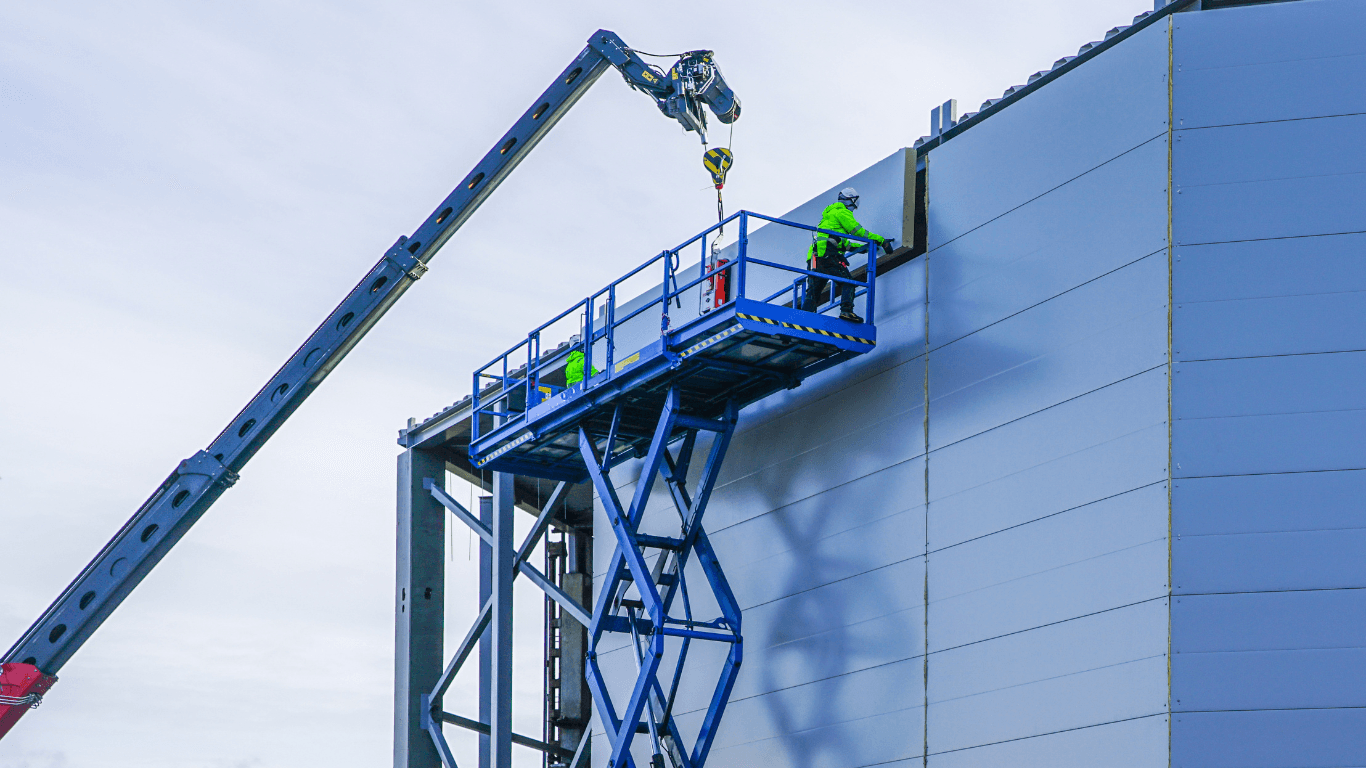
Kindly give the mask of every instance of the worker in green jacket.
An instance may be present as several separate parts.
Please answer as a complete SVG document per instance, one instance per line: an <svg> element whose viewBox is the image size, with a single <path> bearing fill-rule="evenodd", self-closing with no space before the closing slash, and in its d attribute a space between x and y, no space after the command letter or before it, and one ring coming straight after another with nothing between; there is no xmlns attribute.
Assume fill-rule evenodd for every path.
<svg viewBox="0 0 1366 768"><path fill-rule="evenodd" d="M870 238L888 253L892 250L892 239L867 231L850 212L858 207L859 194L851 186L840 192L836 201L825 208L818 225L819 229ZM818 232L808 252L808 270L850 280L846 253L851 244L845 239ZM864 319L853 312L855 285L851 283L838 283L838 289L841 293L840 319L861 323ZM819 303L820 293L831 280L808 275L802 310L815 311Z"/></svg>
<svg viewBox="0 0 1366 768"><path fill-rule="evenodd" d="M585 357L581 349L576 349L568 355L565 369L566 383L566 387L572 386L581 382L584 380L584 365ZM600 372L594 366L592 369L592 375L596 375Z"/></svg>

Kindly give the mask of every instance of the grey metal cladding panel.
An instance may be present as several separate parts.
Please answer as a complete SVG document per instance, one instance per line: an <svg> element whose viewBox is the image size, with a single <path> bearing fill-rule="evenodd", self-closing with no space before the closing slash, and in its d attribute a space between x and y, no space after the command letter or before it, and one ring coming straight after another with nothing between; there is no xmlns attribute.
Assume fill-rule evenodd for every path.
<svg viewBox="0 0 1366 768"><path fill-rule="evenodd" d="M1171 618L1173 654L1304 649L1349 648L1366 646L1366 588L1283 592L1271 592L1181 596L1174 598Z"/></svg>
<svg viewBox="0 0 1366 768"><path fill-rule="evenodd" d="M826 538L863 528L869 524L910 510L917 510L921 516L922 532L906 534L913 537L900 542L905 550L915 554L923 553L924 468L921 462L910 461L898 464L729 527L708 527L712 544L719 558L725 563L753 563L789 552L801 552L817 546Z"/></svg>
<svg viewBox="0 0 1366 768"><path fill-rule="evenodd" d="M1366 506L1360 502L1366 495L1366 471L1341 471L1180 479L1175 482L1172 498L1173 533L1179 536L1366 528Z"/></svg>
<svg viewBox="0 0 1366 768"><path fill-rule="evenodd" d="M924 548L924 463L910 461L885 469L722 530L711 531L711 540L742 609L920 555Z"/></svg>
<svg viewBox="0 0 1366 768"><path fill-rule="evenodd" d="M1168 548L1165 539L1109 553L1024 577L988 588L933 602L929 606L929 640L931 653L1149 600L1167 594ZM937 581L932 562L929 584Z"/></svg>
<svg viewBox="0 0 1366 768"><path fill-rule="evenodd" d="M1192 246L1176 248L1173 265L1173 355L1179 360L1261 356L1366 349L1366 267L1366 235L1350 234Z"/></svg>
<svg viewBox="0 0 1366 768"><path fill-rule="evenodd" d="M924 558L915 558L755 607L744 609L745 658L733 695L736 700L924 656ZM716 678L705 675L685 675L680 688L678 712L704 708L711 697ZM719 669L720 656L712 666L702 664L694 669ZM690 655L702 646L715 644L694 643ZM716 615L698 611L696 615Z"/></svg>
<svg viewBox="0 0 1366 768"><path fill-rule="evenodd" d="M1171 767L1176 768L1312 768L1324 766L1339 768L1359 768L1366 765L1366 709L1300 710L1179 713L1172 716L1171 739Z"/></svg>
<svg viewBox="0 0 1366 768"><path fill-rule="evenodd" d="M1343 293L1291 296L1213 302L1177 303L1173 310L1173 357L1181 361L1241 357L1348 351L1366 349L1366 292L1352 291Z"/></svg>
<svg viewBox="0 0 1366 768"><path fill-rule="evenodd" d="M1176 71L1173 104L1179 126L1187 128L1366 112L1366 93L1358 85L1366 79L1366 46L1359 31L1366 25L1366 9L1356 0L1339 0L1335 2L1291 2L1174 16L1173 54Z"/></svg>
<svg viewBox="0 0 1366 768"><path fill-rule="evenodd" d="M1178 363L1174 366L1173 395L1173 418L1194 419L1356 410L1366 408L1366 352L1335 353L1232 359Z"/></svg>
<svg viewBox="0 0 1366 768"><path fill-rule="evenodd" d="M1164 136L1146 144L939 248L930 256L929 295L934 306L929 329L931 347L939 347L1131 263L1144 256L1167 248L1167 150Z"/></svg>
<svg viewBox="0 0 1366 768"><path fill-rule="evenodd" d="M945 753L928 755L927 768L1064 768L1169 768L1169 726L1167 716L1150 716Z"/></svg>
<svg viewBox="0 0 1366 768"><path fill-rule="evenodd" d="M1013 319L966 338L943 350L943 360L936 359L930 368L932 378L941 373L943 378L981 376L988 366L1000 366L973 383L932 401L930 419L930 448L934 451L1166 364L1167 360L1167 308L1159 307L1140 315L1124 318L1110 326L1113 317L1097 317L1095 326L1082 322L1064 323L1062 327L1050 329L1047 317ZM1024 350L1008 351L1007 345L993 343L1001 339L1021 339L1031 330L1058 330L1056 334L1039 337L1039 356L1010 364L1029 353ZM1075 339L1066 331L1081 331L1087 335Z"/></svg>
<svg viewBox="0 0 1366 768"><path fill-rule="evenodd" d="M744 481L760 470L775 466L812 451L826 456L833 442L892 419L903 422L917 413L923 413L924 391L924 360L920 358L902 364L823 397L811 399L800 408L752 426L734 437L718 480L718 486ZM923 451L923 416L914 425L915 434L907 437L915 443L916 454Z"/></svg>
<svg viewBox="0 0 1366 768"><path fill-rule="evenodd" d="M1366 558L1361 557L1366 548L1366 529L1195 536L1178 536L1172 544L1172 576L1175 594L1187 594L1324 589L1366 587Z"/></svg>
<svg viewBox="0 0 1366 768"><path fill-rule="evenodd" d="M1025 578L1165 539L1168 531L1168 498L1165 483L1153 485L928 554L930 607L939 601L992 588Z"/></svg>
<svg viewBox="0 0 1366 768"><path fill-rule="evenodd" d="M1166 713L1168 694L1167 658L1163 655L978 695L929 705L927 715L930 753L961 749L1141 717Z"/></svg>
<svg viewBox="0 0 1366 768"><path fill-rule="evenodd" d="M795 390L781 391L745 408L737 429L737 435L748 431L752 425L763 424L800 408L818 399L843 391L867 379L925 355L925 270L926 260L922 257L879 276L877 283L877 313L875 319L878 332L878 344L874 350L811 377Z"/></svg>
<svg viewBox="0 0 1366 768"><path fill-rule="evenodd" d="M1360 439L1360 429L1366 425L1366 353L1341 353L1234 359L1181 363L1174 366L1173 395L1173 454L1176 476L1187 477L1352 469L1366 467L1366 447Z"/></svg>
<svg viewBox="0 0 1366 768"><path fill-rule="evenodd" d="M775 465L768 466L742 479L716 489L708 512L709 528L720 529L904 462L923 462L923 408L918 407L912 411L888 415L885 421L876 423Z"/></svg>
<svg viewBox="0 0 1366 768"><path fill-rule="evenodd" d="M1165 252L1148 257L930 353L930 447L932 451L1167 363L1167 260Z"/></svg>
<svg viewBox="0 0 1366 768"><path fill-rule="evenodd" d="M843 580L827 584L774 601L744 609L744 631L752 650L790 643L878 618L910 610L923 604L924 562L922 557L899 562ZM905 641L914 653L923 653L923 641L910 639L918 634L909 630ZM888 661L906 656L880 656ZM913 618L907 620L917 627Z"/></svg>
<svg viewBox="0 0 1366 768"><path fill-rule="evenodd" d="M776 737L713 750L708 759L708 764L726 766L800 766L804 768L854 768L873 765L902 768L921 765L923 746L923 706L910 706L914 699L904 699L905 710L820 727ZM721 730L733 727L729 715L722 722ZM773 712L768 717L781 718L785 713Z"/></svg>
<svg viewBox="0 0 1366 768"><path fill-rule="evenodd" d="M861 526L832 535L822 536L819 531L819 520L813 520L786 527L781 520L770 529L782 530L787 550L770 554L762 549L759 557L740 564L732 558L726 572L734 594L742 606L750 606L774 600L914 557L923 556L924 506L920 505L915 508L870 521ZM803 543L802 537L809 534L811 538Z"/></svg>
<svg viewBox="0 0 1366 768"><path fill-rule="evenodd" d="M1167 415L1167 376L1164 368L1135 376L933 452L929 456L929 498L931 502L1019 473L1153 425L1165 423ZM1132 456L1133 460L1146 462L1165 470L1167 458L1165 448L1160 456ZM930 512L932 518L936 512L932 505Z"/></svg>
<svg viewBox="0 0 1366 768"><path fill-rule="evenodd" d="M788 642L756 649L756 635L747 631L745 662L732 696L735 701L866 669L877 668L911 658L923 659L923 604L907 610L839 627ZM694 707L701 702L694 700Z"/></svg>
<svg viewBox="0 0 1366 768"><path fill-rule="evenodd" d="M1172 442L1173 475L1180 477L1355 469L1366 467L1366 441L1360 439L1366 427L1366 411L1349 410L1328 412L1177 420L1173 425Z"/></svg>
<svg viewBox="0 0 1366 768"><path fill-rule="evenodd" d="M1344 234L1310 237L1187 246L1175 250L1173 268L1173 300L1178 304L1341 293L1366 290L1366 234Z"/></svg>
<svg viewBox="0 0 1366 768"><path fill-rule="evenodd" d="M927 162L929 193L928 226L929 246L931 250L1165 132L1168 113L1168 25L1158 24L1140 32L929 153Z"/></svg>
<svg viewBox="0 0 1366 768"><path fill-rule="evenodd" d="M977 592L1165 539L1168 525L1166 483L1149 486L973 540L929 554L930 584L929 598L932 606L939 601Z"/></svg>
<svg viewBox="0 0 1366 768"><path fill-rule="evenodd" d="M1167 599L1158 599L929 655L928 696L930 704L976 695L1167 654L1169 617Z"/></svg>
<svg viewBox="0 0 1366 768"><path fill-rule="evenodd" d="M1189 711L1366 707L1366 648L1266 651L1216 652L1173 655L1171 673L1173 711Z"/></svg>
<svg viewBox="0 0 1366 768"><path fill-rule="evenodd" d="M907 462L714 533L712 537L719 559L728 564L727 573L742 608L754 605L924 553L923 469ZM918 497L903 491L907 486L921 492ZM919 482L912 476L920 469Z"/></svg>
<svg viewBox="0 0 1366 768"><path fill-rule="evenodd" d="M1173 179L1179 192L1195 187L1310 178L1366 172L1366 151L1360 139L1366 129L1366 115L1359 114L1309 119L1176 131L1173 149Z"/></svg>
<svg viewBox="0 0 1366 768"><path fill-rule="evenodd" d="M605 768L608 759L612 752L612 747L605 734L602 726L596 715L596 708L591 726L591 753L588 764L594 768Z"/></svg>
<svg viewBox="0 0 1366 768"><path fill-rule="evenodd" d="M927 529L929 548L940 549L1014 526L1167 480L1166 464L1153 459L1166 455L1168 448L1168 429L1164 423L1115 436L1107 436L1096 444L1065 454L1028 469L930 503Z"/></svg>
<svg viewBox="0 0 1366 768"><path fill-rule="evenodd" d="M1356 33L1366 22L1366 11L1357 0L1301 0L1297 2L1252 6L1177 16L1175 59L1186 71L1206 69L1239 67L1264 63L1282 63L1301 59L1308 55L1339 57L1366 53L1366 40Z"/></svg>
<svg viewBox="0 0 1366 768"><path fill-rule="evenodd" d="M923 741L923 725L920 721L923 704L922 688L924 675L922 659L916 658L876 668L825 679L759 696L740 699L733 697L725 712L724 724L716 739L715 748L721 749L746 743L794 735L843 723L852 723L879 715L899 713L906 715L904 726L918 725L922 729L914 734L915 748L901 747L902 751L889 757L893 759L919 755ZM701 712L687 719L689 725L700 724Z"/></svg>
<svg viewBox="0 0 1366 768"><path fill-rule="evenodd" d="M1262 144L1265 139L1247 127L1208 128L1195 134L1206 134L1203 144L1225 142L1222 152L1227 159L1226 175L1198 184L1185 182L1186 149L1193 132L1181 132L1174 153L1174 182L1177 186L1171 213L1176 246L1366 231L1366 210L1359 204L1366 189L1366 174L1359 171L1340 172L1332 162L1299 169L1299 176L1278 176L1279 168L1269 160L1274 157L1274 147ZM1333 118L1326 121L1298 121L1279 125L1299 126L1320 122L1345 123L1350 118ZM1291 135L1285 141L1323 141L1326 137ZM1344 155L1356 155L1344 147ZM1200 151L1214 151L1208 145Z"/></svg>

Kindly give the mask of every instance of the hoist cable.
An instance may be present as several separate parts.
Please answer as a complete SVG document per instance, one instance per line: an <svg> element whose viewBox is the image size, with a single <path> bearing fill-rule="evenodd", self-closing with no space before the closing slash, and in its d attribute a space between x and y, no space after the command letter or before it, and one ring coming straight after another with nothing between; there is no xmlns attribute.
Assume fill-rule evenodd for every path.
<svg viewBox="0 0 1366 768"><path fill-rule="evenodd" d="M635 49L628 49L625 50L641 56L660 58L680 58L687 54L685 53L671 54L654 54L645 52Z"/></svg>

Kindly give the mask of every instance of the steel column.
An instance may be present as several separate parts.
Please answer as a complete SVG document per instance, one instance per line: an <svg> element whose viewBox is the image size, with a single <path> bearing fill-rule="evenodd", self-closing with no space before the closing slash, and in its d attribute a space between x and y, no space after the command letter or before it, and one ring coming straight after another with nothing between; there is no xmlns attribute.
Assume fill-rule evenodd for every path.
<svg viewBox="0 0 1366 768"><path fill-rule="evenodd" d="M512 680L513 583L518 558L514 541L513 520L515 506L513 474L495 473L493 480L493 541L491 565L491 625L490 630L492 654L491 677L491 702L489 715L491 768L511 768L512 724L511 720Z"/></svg>
<svg viewBox="0 0 1366 768"><path fill-rule="evenodd" d="M479 709L479 723L490 723L493 687L492 678L492 634L484 631L479 642L478 675ZM492 548L481 537L479 565L479 600L481 611L485 605L491 606L490 599L492 592ZM493 524L493 496L482 496L479 500L479 522L491 532ZM491 768L490 734L481 731L479 737L478 768Z"/></svg>
<svg viewBox="0 0 1366 768"><path fill-rule="evenodd" d="M444 552L445 509L424 487L424 478L445 478L445 462L433 454L411 448L399 455L397 508L394 768L441 768L441 759L433 743L424 732L423 700L438 682L442 672L444 621Z"/></svg>
<svg viewBox="0 0 1366 768"><path fill-rule="evenodd" d="M560 746L570 748L578 745L586 732L591 715L591 700L586 678L587 628L576 623L561 620L559 629L561 655L559 660L560 682ZM566 535L568 573L564 577L564 590L581 605L592 605L591 560L587 552L591 536L589 532L573 531Z"/></svg>

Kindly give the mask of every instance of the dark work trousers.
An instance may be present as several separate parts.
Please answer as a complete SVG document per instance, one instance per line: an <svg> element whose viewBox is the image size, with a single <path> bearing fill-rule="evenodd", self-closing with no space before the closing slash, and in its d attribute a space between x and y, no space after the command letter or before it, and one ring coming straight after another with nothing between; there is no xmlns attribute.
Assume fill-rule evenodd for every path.
<svg viewBox="0 0 1366 768"><path fill-rule="evenodd" d="M805 311L814 311L818 308L820 292L833 281L808 275L805 296L802 308ZM849 279L851 275L846 265L835 259L817 258L814 262L814 271L838 277ZM855 286L851 283L837 283L831 289L841 291L840 309L842 313L852 313L854 308L854 300Z"/></svg>

